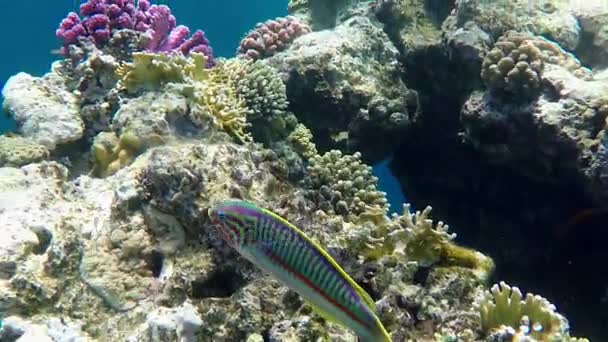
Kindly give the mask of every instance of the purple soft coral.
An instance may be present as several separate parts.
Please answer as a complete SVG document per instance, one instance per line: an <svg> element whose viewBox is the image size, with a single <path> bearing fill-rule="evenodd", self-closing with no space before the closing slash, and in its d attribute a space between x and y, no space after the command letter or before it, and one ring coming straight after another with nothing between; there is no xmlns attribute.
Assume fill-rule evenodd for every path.
<svg viewBox="0 0 608 342"><path fill-rule="evenodd" d="M181 25L176 27L176 19L171 13L169 7L162 5L152 5L147 13L150 15L149 31L152 37L147 47L147 51L162 52L180 52L186 55L192 52L199 52L205 54L208 59L208 67L212 67L215 63L213 56L213 52L203 31L197 30L189 40L190 31L188 27Z"/></svg>
<svg viewBox="0 0 608 342"><path fill-rule="evenodd" d="M80 6L80 14L85 18L81 20L77 13L72 12L63 20L56 34L63 44L63 53L67 54L69 45L77 44L80 38L92 38L96 45L100 46L107 42L111 37L113 30L132 29L149 34L151 38L146 48L147 51L160 52L180 52L186 55L191 52L199 52L205 54L208 58L208 66L213 66L215 63L212 49L203 31L198 30L188 39L190 32L189 28L183 25L177 26L176 19L172 14L170 8L164 5L151 5L148 0L139 0L136 7L134 0L89 0Z"/></svg>

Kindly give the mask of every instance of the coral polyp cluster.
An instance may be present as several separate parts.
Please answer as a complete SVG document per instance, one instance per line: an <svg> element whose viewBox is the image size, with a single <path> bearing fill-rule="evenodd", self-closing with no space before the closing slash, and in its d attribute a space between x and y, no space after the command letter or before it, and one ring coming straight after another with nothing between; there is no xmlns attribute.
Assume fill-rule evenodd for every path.
<svg viewBox="0 0 608 342"><path fill-rule="evenodd" d="M284 49L295 39L311 31L309 26L293 16L283 17L257 24L256 28L247 34L247 35L241 42L237 52L238 55L246 58L255 59L268 57Z"/></svg>
<svg viewBox="0 0 608 342"><path fill-rule="evenodd" d="M536 37L527 33L509 31L500 37L483 61L481 76L487 86L494 91L506 93L519 98L527 98L536 96L541 89L543 72L547 64L559 65L569 70L575 75L582 78L590 76L590 72L581 66L580 62L556 44L541 37Z"/></svg>
<svg viewBox="0 0 608 342"><path fill-rule="evenodd" d="M317 155L310 158L309 172L310 176L308 181L312 200L325 212L348 216L361 214L370 207L386 212L388 204L384 192L378 191L377 186L378 178L372 174L372 168L361 162L361 154L343 155L339 150L333 150L321 155Z"/></svg>

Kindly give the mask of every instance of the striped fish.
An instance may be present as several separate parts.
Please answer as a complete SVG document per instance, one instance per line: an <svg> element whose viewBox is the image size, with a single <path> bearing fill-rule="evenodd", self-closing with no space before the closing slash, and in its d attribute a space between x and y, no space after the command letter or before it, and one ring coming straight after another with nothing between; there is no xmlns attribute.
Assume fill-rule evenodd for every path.
<svg viewBox="0 0 608 342"><path fill-rule="evenodd" d="M219 203L209 209L208 215L218 228L220 234L224 240L244 257L260 268L269 273L306 299L317 312L325 318L351 329L358 335L361 342L390 342L391 338L376 315L375 304L371 298L337 263L325 250L314 242L296 227L278 215L249 202L238 200L227 200Z"/></svg>

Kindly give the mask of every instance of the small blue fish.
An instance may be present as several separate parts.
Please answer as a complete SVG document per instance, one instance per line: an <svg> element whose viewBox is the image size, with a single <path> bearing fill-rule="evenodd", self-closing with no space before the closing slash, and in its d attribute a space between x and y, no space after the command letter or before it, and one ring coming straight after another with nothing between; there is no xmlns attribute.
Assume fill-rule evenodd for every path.
<svg viewBox="0 0 608 342"><path fill-rule="evenodd" d="M209 217L216 224L223 239L244 257L263 270L269 273L306 299L317 312L327 319L352 329L359 336L360 342L391 342L391 338L376 314L375 303L371 298L337 263L324 249L314 242L296 227L278 215L249 202L238 200L226 200L209 209Z"/></svg>

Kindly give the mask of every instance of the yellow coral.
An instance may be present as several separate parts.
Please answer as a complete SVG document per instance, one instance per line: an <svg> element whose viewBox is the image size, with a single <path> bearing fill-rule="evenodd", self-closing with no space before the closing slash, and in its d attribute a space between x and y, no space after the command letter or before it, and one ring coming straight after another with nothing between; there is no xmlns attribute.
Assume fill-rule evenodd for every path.
<svg viewBox="0 0 608 342"><path fill-rule="evenodd" d="M252 137L245 131L249 125L247 121L247 108L243 100L238 97L235 90L226 80L223 68L216 68L210 72L209 79L205 82L199 82L194 85L191 105L194 118L199 123L209 118L215 126L225 130L234 136L241 142L249 141Z"/></svg>
<svg viewBox="0 0 608 342"><path fill-rule="evenodd" d="M305 125L301 124L297 124L294 130L290 134L286 140L294 147L297 152L301 154L304 158L309 159L313 157L318 154L317 148L313 141L313 137L312 133Z"/></svg>
<svg viewBox="0 0 608 342"><path fill-rule="evenodd" d="M119 87L131 93L141 89L157 89L167 83L186 83L194 81L201 81L207 79L209 71L206 68L207 58L204 54L198 53L192 53L187 57L180 54L160 54L144 52L137 52L133 54L133 62L121 64L116 71L119 78Z"/></svg>
<svg viewBox="0 0 608 342"><path fill-rule="evenodd" d="M556 307L543 297L528 293L524 300L520 290L516 287L512 287L501 281L500 284L496 284L476 300L475 305L480 314L481 326L484 332L488 333L506 326L515 329L519 329L519 335L529 336L541 341L584 341L584 339L572 339L568 333L568 324L565 318L555 311Z"/></svg>
<svg viewBox="0 0 608 342"><path fill-rule="evenodd" d="M92 146L92 153L95 162L94 173L100 177L106 177L114 174L122 168L130 164L141 149L142 145L140 139L134 134L130 132L125 132L118 139L114 133L108 133L98 136Z"/></svg>

